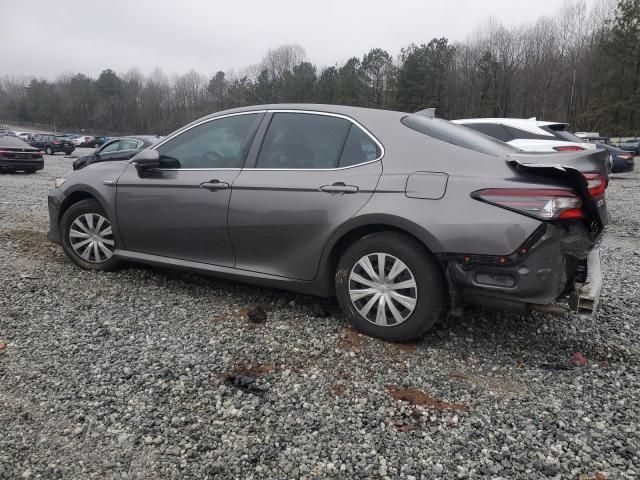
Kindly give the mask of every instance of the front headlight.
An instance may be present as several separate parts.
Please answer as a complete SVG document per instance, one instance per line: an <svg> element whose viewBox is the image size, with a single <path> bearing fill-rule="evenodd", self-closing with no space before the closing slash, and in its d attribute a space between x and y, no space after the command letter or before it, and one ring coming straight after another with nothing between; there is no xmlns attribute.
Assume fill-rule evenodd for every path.
<svg viewBox="0 0 640 480"><path fill-rule="evenodd" d="M66 177L56 177L54 181L54 187L56 188L60 188L66 181Z"/></svg>

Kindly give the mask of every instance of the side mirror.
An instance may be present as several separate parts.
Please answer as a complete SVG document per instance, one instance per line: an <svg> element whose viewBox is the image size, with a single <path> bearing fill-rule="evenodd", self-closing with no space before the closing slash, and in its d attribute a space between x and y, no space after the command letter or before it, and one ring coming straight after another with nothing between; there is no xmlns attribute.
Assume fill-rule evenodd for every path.
<svg viewBox="0 0 640 480"><path fill-rule="evenodd" d="M158 152L155 150L146 149L148 150L143 150L134 156L131 161L139 172L146 170L157 168L160 166L160 161Z"/></svg>

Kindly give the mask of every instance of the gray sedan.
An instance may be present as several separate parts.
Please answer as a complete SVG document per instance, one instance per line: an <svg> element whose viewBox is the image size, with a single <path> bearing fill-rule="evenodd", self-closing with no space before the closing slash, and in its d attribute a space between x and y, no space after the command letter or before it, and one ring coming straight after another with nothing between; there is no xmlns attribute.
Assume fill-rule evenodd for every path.
<svg viewBox="0 0 640 480"><path fill-rule="evenodd" d="M361 332L391 341L405 341L419 337L447 313L460 314L465 303L476 303L502 309L593 312L601 289L597 244L607 221L605 190L608 181L603 151L542 154L526 154L473 130L427 115L339 106L294 104L247 107L217 113L192 122L128 161L96 163L57 180L49 195L50 239L61 244L74 263L88 270L112 270L125 261L170 267L322 296L336 296L346 315ZM566 306L548 307L559 300Z"/></svg>

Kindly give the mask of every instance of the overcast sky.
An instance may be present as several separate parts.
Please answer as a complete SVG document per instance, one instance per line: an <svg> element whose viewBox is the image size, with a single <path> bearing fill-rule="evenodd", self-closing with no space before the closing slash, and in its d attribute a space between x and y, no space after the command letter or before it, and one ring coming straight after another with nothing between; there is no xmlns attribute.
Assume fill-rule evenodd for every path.
<svg viewBox="0 0 640 480"><path fill-rule="evenodd" d="M37 76L52 79L63 73L86 73L94 76L107 67L121 73L137 66L145 75L158 66L168 73L184 73L191 69L209 75L218 70L228 71L259 62L268 49L286 43L298 43L306 49L309 60L321 66L343 62L351 56L361 56L374 46L384 48L395 57L408 43L425 43L434 37L446 36L452 41L464 40L480 24L493 16L508 25L518 25L555 12L561 5L561 0L230 0L223 1L205 0L146 0L124 1L66 0L57 2L32 0L0 0L1 35L0 48L0 75Z"/></svg>

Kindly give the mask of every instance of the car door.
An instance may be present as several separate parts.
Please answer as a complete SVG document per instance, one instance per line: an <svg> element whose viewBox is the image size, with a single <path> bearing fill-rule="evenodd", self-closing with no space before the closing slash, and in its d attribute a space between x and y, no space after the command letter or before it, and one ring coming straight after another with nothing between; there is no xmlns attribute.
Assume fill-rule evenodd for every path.
<svg viewBox="0 0 640 480"><path fill-rule="evenodd" d="M259 148L253 147L245 168L234 181L229 212L229 229L236 257L236 268L296 279L309 280L315 277L323 249L332 233L366 204L372 195L382 171L381 158L384 150L378 141L347 117L323 113L295 111L273 111L265 121L270 122Z"/></svg>
<svg viewBox="0 0 640 480"><path fill-rule="evenodd" d="M41 149L41 150L44 149L44 143L41 139L45 136L43 135L35 135L32 141L28 143L33 147Z"/></svg>
<svg viewBox="0 0 640 480"><path fill-rule="evenodd" d="M159 152L160 168L140 174L134 164L129 164L117 182L116 206L118 227L126 250L190 261L233 267L234 257L227 226L227 215L232 183L237 176L244 163L248 149L262 117L262 112L249 112L210 119L190 127L185 130L153 147Z"/></svg>

